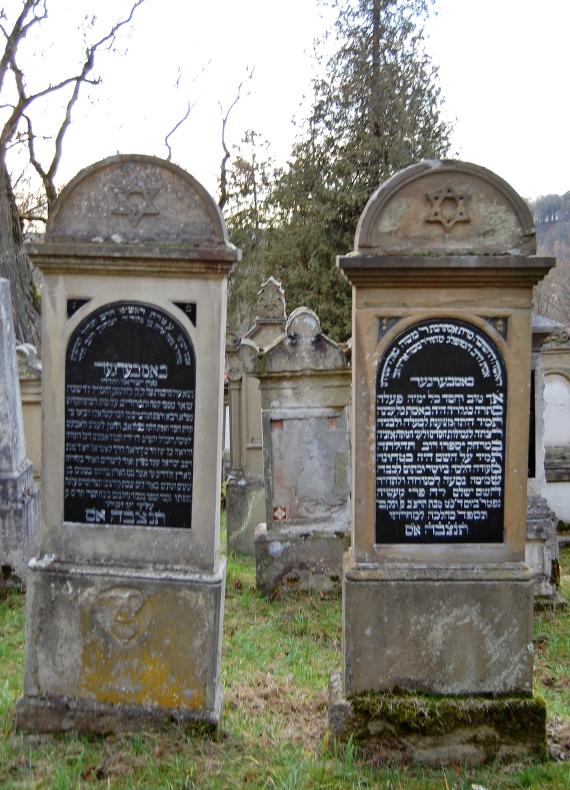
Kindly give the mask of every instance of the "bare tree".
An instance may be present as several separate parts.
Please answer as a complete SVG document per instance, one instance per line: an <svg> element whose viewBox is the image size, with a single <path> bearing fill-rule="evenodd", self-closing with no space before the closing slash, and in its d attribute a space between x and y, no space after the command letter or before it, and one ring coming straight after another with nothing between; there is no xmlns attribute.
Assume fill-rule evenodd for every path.
<svg viewBox="0 0 570 790"><path fill-rule="evenodd" d="M221 102L219 102L222 123L221 132L221 142L223 151L223 155L220 166L219 195L218 206L222 211L229 198L228 185L228 164L231 154L227 144L226 137L227 124L231 113L240 100L243 87L245 81L249 81L253 78L254 68L251 68L248 72L245 79L240 82L233 100L225 112L222 106Z"/></svg>
<svg viewBox="0 0 570 790"><path fill-rule="evenodd" d="M25 74L19 58L19 50L30 29L37 28L48 18L48 0L22 0L18 17L10 23L4 8L0 13L0 30L5 40L5 48L0 60L0 110L4 112L4 121L0 128L0 275L10 280L16 338L39 345L39 298L33 280L29 262L22 248L22 219L45 221L45 215L37 208L50 208L57 195L55 180L62 156L64 138L71 122L73 108L77 103L83 84L97 85L100 81L93 73L97 52L113 47L118 30L130 23L136 10L145 0L134 0L127 15L113 24L105 34L85 47L84 56L75 73L57 81L49 81L39 89L29 91ZM36 150L37 138L29 108L53 93L69 90L62 118L53 135L53 151L48 165L42 164ZM24 217L19 212L16 199L16 184L9 171L6 157L15 145L26 146L30 163L41 180L45 200L36 200L34 211L26 211Z"/></svg>

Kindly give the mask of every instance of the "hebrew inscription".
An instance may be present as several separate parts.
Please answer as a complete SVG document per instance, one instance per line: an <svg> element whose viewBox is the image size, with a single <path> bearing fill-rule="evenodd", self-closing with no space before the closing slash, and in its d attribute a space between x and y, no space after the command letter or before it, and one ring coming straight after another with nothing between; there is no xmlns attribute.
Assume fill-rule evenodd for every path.
<svg viewBox="0 0 570 790"><path fill-rule="evenodd" d="M150 527L190 528L191 524L194 425L195 359L190 339L180 324L160 309L136 302L121 302L108 305L90 314L76 329L70 340L66 355L64 520L81 523Z"/></svg>
<svg viewBox="0 0 570 790"><path fill-rule="evenodd" d="M379 364L376 393L376 543L476 543L503 542L503 532L506 402L506 376L504 362L494 342L478 328L465 322L450 319L424 321L406 329L388 347Z"/></svg>

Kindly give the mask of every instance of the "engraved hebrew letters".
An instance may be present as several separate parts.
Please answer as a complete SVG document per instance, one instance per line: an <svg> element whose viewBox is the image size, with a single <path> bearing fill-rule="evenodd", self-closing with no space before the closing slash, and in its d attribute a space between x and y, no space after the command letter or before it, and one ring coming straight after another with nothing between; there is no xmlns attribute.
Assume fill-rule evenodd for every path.
<svg viewBox="0 0 570 790"><path fill-rule="evenodd" d="M80 323L70 339L66 357L65 413L65 520L84 524L187 528L191 526L194 422L195 362L191 341L182 326L164 311L142 303L121 302L108 305L92 313Z"/></svg>
<svg viewBox="0 0 570 790"><path fill-rule="evenodd" d="M506 404L506 376L504 363L494 341L476 327L460 320L425 320L404 330L387 348L378 367L376 394L376 543L478 543L503 542L503 528Z"/></svg>

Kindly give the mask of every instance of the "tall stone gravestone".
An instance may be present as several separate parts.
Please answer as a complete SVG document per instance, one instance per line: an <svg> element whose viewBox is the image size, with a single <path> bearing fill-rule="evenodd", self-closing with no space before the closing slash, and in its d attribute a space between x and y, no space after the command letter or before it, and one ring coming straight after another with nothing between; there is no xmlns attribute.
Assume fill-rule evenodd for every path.
<svg viewBox="0 0 570 790"><path fill-rule="evenodd" d="M343 675L330 678L330 727L336 734L375 738L389 751L414 759L440 762L512 757L526 751L542 755L546 744L544 707L532 697L532 637L533 575L525 560L532 287L553 266L553 259L535 257L534 227L527 205L502 179L484 168L460 162L434 161L408 167L386 182L371 198L358 222L354 254L339 258L339 265L353 286L353 544L344 565Z"/></svg>
<svg viewBox="0 0 570 790"><path fill-rule="evenodd" d="M261 399L258 380L254 376L255 361L258 353L283 334L285 323L285 302L283 290L278 281L271 276L261 287L258 293L256 317L254 322L242 338L235 336L229 338L226 347L227 370L230 398L230 472L227 482L227 526L228 548L234 552L253 556L255 529L265 518L265 491L263 477L263 462L261 420Z"/></svg>
<svg viewBox="0 0 570 790"><path fill-rule="evenodd" d="M25 581L27 563L36 547L39 511L38 491L33 481L32 465L27 457L16 361L16 349L9 281L0 278L0 588L11 585L15 581Z"/></svg>
<svg viewBox="0 0 570 790"><path fill-rule="evenodd" d="M258 356L255 369L261 389L266 515L266 522L259 525L255 535L256 581L258 589L265 593L290 590L311 590L328 591L340 587L343 554L349 543L350 525L350 495L348 411L350 392L350 369L340 346L322 334L319 318L308 308L298 308L289 317L284 334Z"/></svg>
<svg viewBox="0 0 570 790"><path fill-rule="evenodd" d="M30 255L43 274L43 450L43 504L40 552L30 571L24 693L16 711L20 726L31 731L74 729L92 731L131 729L161 720L218 724L221 702L219 678L225 568L219 549L220 468L227 273L236 257L215 202L192 176L172 164L147 156L116 156L83 170L63 191L50 216L45 243L31 246Z"/></svg>

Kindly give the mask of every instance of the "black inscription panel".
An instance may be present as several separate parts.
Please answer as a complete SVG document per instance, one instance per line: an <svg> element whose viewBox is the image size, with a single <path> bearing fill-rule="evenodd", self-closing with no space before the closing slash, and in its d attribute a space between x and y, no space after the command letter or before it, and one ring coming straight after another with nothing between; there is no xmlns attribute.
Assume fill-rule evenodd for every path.
<svg viewBox="0 0 570 790"><path fill-rule="evenodd" d="M77 328L70 339L66 356L65 406L65 482L64 519L71 522L181 528L189 528L191 524L195 390L195 358L190 339L180 324L162 310L142 303L118 302L106 306L90 314Z"/></svg>
<svg viewBox="0 0 570 790"><path fill-rule="evenodd" d="M503 360L494 342L478 328L465 322L450 319L424 321L406 329L388 347L379 364L376 393L376 543L478 543L503 542L506 399L506 374Z"/></svg>

